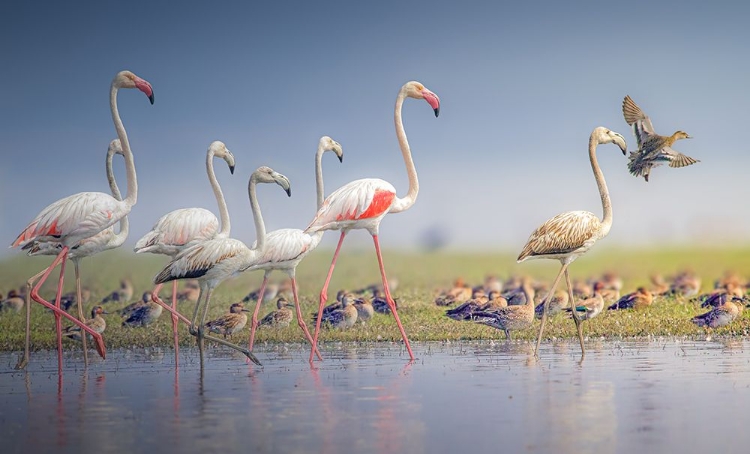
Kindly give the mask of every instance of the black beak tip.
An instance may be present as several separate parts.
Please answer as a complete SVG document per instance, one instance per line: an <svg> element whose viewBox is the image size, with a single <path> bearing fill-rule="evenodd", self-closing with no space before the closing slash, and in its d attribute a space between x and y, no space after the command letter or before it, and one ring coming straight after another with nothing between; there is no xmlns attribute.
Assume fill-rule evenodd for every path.
<svg viewBox="0 0 750 454"><path fill-rule="evenodd" d="M343 164L343 155L338 155L340 156L337 156L341 164L342 162Z"/></svg>
<svg viewBox="0 0 750 454"><path fill-rule="evenodd" d="M230 174L234 175L235 166L233 165L231 166L229 166Z"/></svg>
<svg viewBox="0 0 750 454"><path fill-rule="evenodd" d="M288 195L288 197L291 197L291 188L288 188L287 187L286 192Z"/></svg>
<svg viewBox="0 0 750 454"><path fill-rule="evenodd" d="M152 91L152 94L148 96L148 100L149 99L151 105L155 104L154 103L154 95Z"/></svg>
<svg viewBox="0 0 750 454"><path fill-rule="evenodd" d="M439 107L434 109L435 116L436 118L438 117L440 112L440 108Z"/></svg>

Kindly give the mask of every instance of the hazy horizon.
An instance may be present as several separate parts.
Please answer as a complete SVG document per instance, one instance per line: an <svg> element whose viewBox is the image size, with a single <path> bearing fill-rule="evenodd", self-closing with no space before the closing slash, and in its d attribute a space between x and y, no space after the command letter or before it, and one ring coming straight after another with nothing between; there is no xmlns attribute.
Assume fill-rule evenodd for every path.
<svg viewBox="0 0 750 454"><path fill-rule="evenodd" d="M0 168L0 236L7 245L48 203L80 191L108 191L103 166L107 143L116 137L109 112L108 89L115 72L128 68L154 85L154 106L138 91L121 90L118 107L132 144L139 180L139 200L132 212L127 250L167 211L195 205L219 213L205 173L205 151L212 140L223 140L237 159L234 176L217 159L215 168L232 216L232 236L250 243L255 237L247 199L247 180L253 169L265 164L291 178L293 197L274 186L261 187L259 197L267 228L305 227L315 212L313 157L320 137L328 134L344 146L343 164L327 153L323 162L326 193L355 178L376 177L391 181L403 197L409 185L393 127L393 107L397 91L404 82L417 79L441 97L441 117L435 118L426 102L408 99L402 114L421 185L418 200L410 210L384 219L380 238L385 249L419 246L432 234L453 249L520 251L529 234L545 220L564 210L587 210L601 216L601 204L586 152L591 129L603 125L624 135L632 151L636 141L621 114L621 99L628 93L651 118L657 132L667 135L680 128L695 138L677 142L673 148L702 161L683 169L656 168L648 183L627 174L626 159L615 145L601 145L597 153L612 197L614 223L606 244L611 247L750 243L749 214L734 206L744 194L742 169L750 163L743 132L750 103L747 18L750 6L681 2L679 8L653 1L611 5L589 2L573 6L551 2L504 5L493 2L462 4L428 2L223 4L192 2L176 8L136 1L124 8L107 3L55 4L13 3L3 15L0 45L7 63L0 75L0 129L3 158ZM347 240L361 248L372 243L361 231ZM325 236L322 247L334 248L338 233ZM125 187L122 160L116 160L118 182ZM20 253L3 247L0 258Z"/></svg>

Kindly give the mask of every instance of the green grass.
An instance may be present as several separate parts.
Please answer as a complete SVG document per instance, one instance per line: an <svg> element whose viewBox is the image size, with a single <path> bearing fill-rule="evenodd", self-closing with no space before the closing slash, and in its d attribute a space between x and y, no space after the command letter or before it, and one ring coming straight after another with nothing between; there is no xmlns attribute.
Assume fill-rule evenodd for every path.
<svg viewBox="0 0 750 454"><path fill-rule="evenodd" d="M530 274L536 278L551 281L559 269L559 262L543 261L516 264L514 254L469 252L409 253L386 251L384 256L389 276L398 278L399 286L395 294L399 302L399 313L411 341L430 341L489 339L504 339L503 333L488 327L468 322L458 322L443 316L445 308L436 306L433 301L438 289L448 287L458 275L470 283L480 283L486 274L498 274L502 279L511 274ZM710 248L631 250L602 247L571 265L571 278L584 278L610 271L619 273L625 281L624 293L646 284L651 273L660 272L666 276L689 267L703 278L703 291L710 290L714 280L730 269L750 277L750 260L746 259L750 249ZM695 304L670 297L658 301L644 311L609 311L584 324L584 333L591 338L639 338L651 336L703 337L706 331L691 324L690 318L705 311ZM100 297L116 288L120 279L126 276L133 281L137 295L151 287L151 279L167 261L164 257L135 255L126 251L112 251L82 262L83 283L93 291L92 300L85 309L87 314ZM108 327L104 337L109 348L171 346L171 321L165 312L157 323L147 328L123 329L118 315L107 315ZM370 249L342 254L328 294L331 300L339 288L353 289L378 281L379 273L376 259ZM324 281L332 251L320 250L312 254L297 270L303 312L308 315L317 309L317 296ZM392 317L376 314L375 320L347 331L324 330L321 341L392 341L401 339ZM4 293L23 284L26 279L50 263L50 258L31 258L19 255L0 262L0 290ZM239 300L251 289L258 288L263 273L257 272L235 278L220 285L214 295L209 317L213 318L225 312L230 304ZM54 318L40 305L32 303L32 340L34 349L54 348ZM22 350L24 317L23 313L0 313L0 350ZM261 329L257 333L257 343L304 342L304 337L295 322L289 328L278 330ZM573 322L563 316L552 317L545 334L546 338L572 338L575 334ZM726 336L746 335L750 329L750 312L729 326L714 331L713 335ZM185 325L180 324L180 338L183 345L193 345L193 340ZM516 339L533 339L539 322L531 329L514 333ZM42 290L50 298L57 280L55 273ZM66 274L66 290L72 290L74 282L72 264ZM190 318L194 305L182 302L179 309ZM261 309L261 316L275 308L266 303ZM126 304L106 305L107 310L113 312ZM276 272L271 279L280 280L286 276ZM245 342L246 332L234 341ZM167 296L172 287L162 290L162 296Z"/></svg>

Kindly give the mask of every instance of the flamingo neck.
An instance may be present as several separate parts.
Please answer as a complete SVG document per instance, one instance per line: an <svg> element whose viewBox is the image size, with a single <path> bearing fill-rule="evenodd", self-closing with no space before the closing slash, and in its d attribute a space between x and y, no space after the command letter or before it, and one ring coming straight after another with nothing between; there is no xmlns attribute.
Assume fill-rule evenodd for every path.
<svg viewBox="0 0 750 454"><path fill-rule="evenodd" d="M600 238L607 235L611 227L613 218L613 214L611 202L606 183L603 173L600 168L596 156L596 149L598 142L592 134L589 143L589 156L592 168L599 191L602 203L603 212L603 216L600 234Z"/></svg>
<svg viewBox="0 0 750 454"><path fill-rule="evenodd" d="M121 201L122 197L121 193L115 179L113 169L113 158L115 153L113 150L109 150L107 154L106 163L106 169L107 177L111 192L113 196L116 200ZM110 242L113 247L119 247L124 243L129 233L129 224L128 217L127 215L120 218L120 230Z"/></svg>
<svg viewBox="0 0 750 454"><path fill-rule="evenodd" d="M322 168L322 157L325 151L322 142L318 147L315 157L315 168L317 204L317 208L319 211L323 204L324 200L324 186Z"/></svg>
<svg viewBox="0 0 750 454"><path fill-rule="evenodd" d="M120 139L126 166L127 190L127 195L124 201L127 206L131 207L137 203L137 192L138 192L135 166L126 131L120 118L117 106L117 94L120 87L113 81L110 92L110 107L115 128L119 139Z"/></svg>
<svg viewBox="0 0 750 454"><path fill-rule="evenodd" d="M207 174L219 208L221 227L217 235L221 237L226 237L230 235L231 225L229 215L225 199L221 188L215 175L213 160L215 152L210 148L207 153L206 164Z"/></svg>
<svg viewBox="0 0 750 454"><path fill-rule="evenodd" d="M402 118L402 109L403 103L406 97L406 89L402 88L397 97L394 114L394 120L398 142L403 156L407 172L409 183L409 188L405 197L396 199L390 211L394 213L404 211L412 206L415 202L417 198L419 190L419 183L417 174L404 128Z"/></svg>
<svg viewBox="0 0 750 454"><path fill-rule="evenodd" d="M256 189L257 179L256 181L255 173L251 178L248 186L248 190L253 218L254 220L256 232L256 241L254 251L260 253L265 250L266 231L256 193Z"/></svg>

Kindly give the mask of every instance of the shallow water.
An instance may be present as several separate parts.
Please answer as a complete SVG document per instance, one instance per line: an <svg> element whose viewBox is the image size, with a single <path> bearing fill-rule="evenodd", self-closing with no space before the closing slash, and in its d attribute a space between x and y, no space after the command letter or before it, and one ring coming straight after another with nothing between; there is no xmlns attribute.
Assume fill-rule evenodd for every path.
<svg viewBox="0 0 750 454"><path fill-rule="evenodd" d="M179 373L175 369L171 350L111 351L106 361L95 359L86 371L79 352L66 352L64 378L59 384L55 352L33 353L28 372L13 371L18 354L0 353L0 437L4 452L36 451L83 452L162 451L335 452L414 453L467 452L628 452L745 452L750 442L750 431L746 427L750 388L750 355L747 341L695 342L667 340L646 342L589 342L585 360L581 364L577 343L545 343L537 363L529 343L414 343L416 362L408 364L401 348L377 345L328 347L323 353L327 361L310 370L305 346L256 348L265 368L246 364L242 358L221 348L211 349L201 375L196 350L181 350Z"/></svg>

